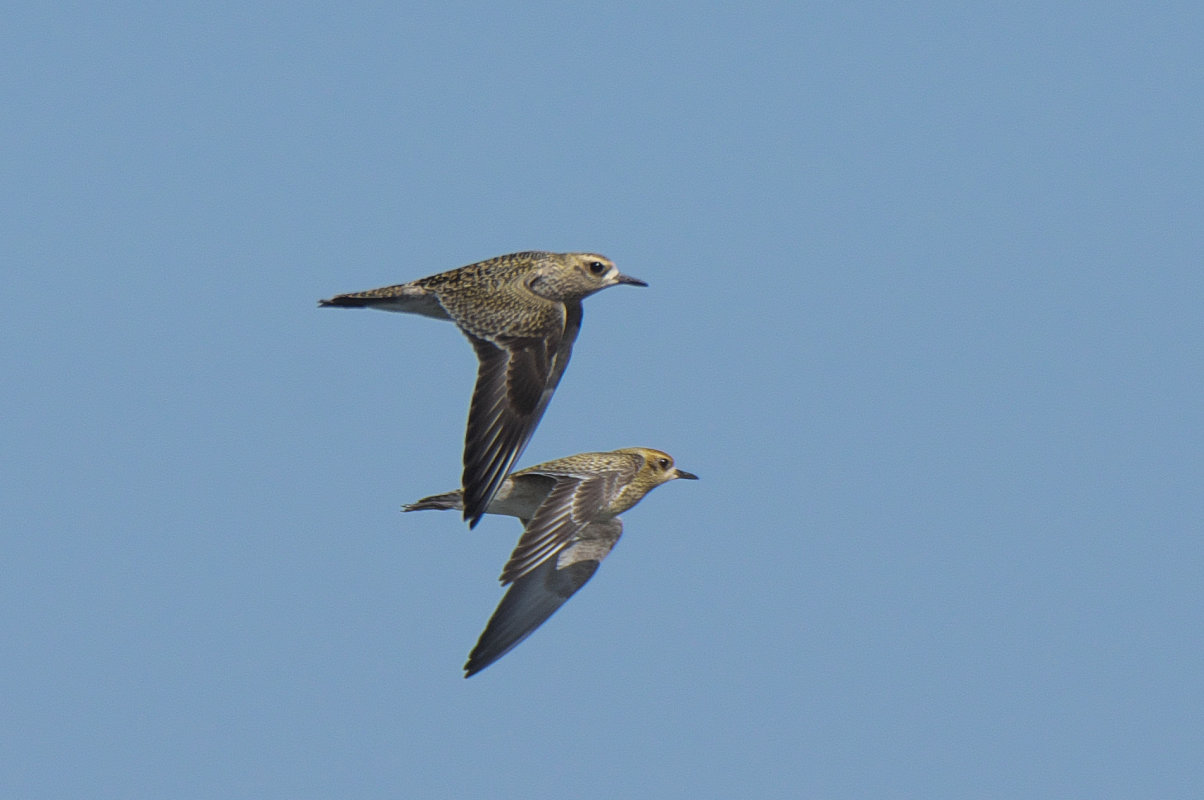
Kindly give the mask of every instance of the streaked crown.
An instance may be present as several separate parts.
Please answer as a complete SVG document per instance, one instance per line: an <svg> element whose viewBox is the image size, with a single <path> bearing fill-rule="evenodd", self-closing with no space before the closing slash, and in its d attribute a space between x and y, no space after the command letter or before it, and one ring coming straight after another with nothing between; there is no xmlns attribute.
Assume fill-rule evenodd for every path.
<svg viewBox="0 0 1204 800"><path fill-rule="evenodd" d="M634 506L650 491L658 486L676 479L698 480L696 475L676 468L672 457L665 452L650 448L637 448L622 448L614 452L638 455L644 459L644 463L630 483L622 489L608 511L613 514L618 514Z"/></svg>
<svg viewBox="0 0 1204 800"><path fill-rule="evenodd" d="M622 284L646 286L646 282L621 274L612 261L602 255L591 253L552 254L536 268L527 285L535 294L554 300L569 300L580 299L610 286Z"/></svg>

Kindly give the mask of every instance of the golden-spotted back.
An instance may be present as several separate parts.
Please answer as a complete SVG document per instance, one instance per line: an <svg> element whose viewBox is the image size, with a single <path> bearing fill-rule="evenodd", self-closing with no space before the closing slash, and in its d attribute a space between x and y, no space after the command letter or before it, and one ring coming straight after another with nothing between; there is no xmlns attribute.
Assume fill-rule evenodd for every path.
<svg viewBox="0 0 1204 800"><path fill-rule="evenodd" d="M534 432L566 368L582 321L581 300L602 289L619 284L646 286L643 281L621 274L610 260L598 254L527 251L501 256L403 284L336 296L319 302L323 306L374 308L452 320L470 340L479 359L478 374L469 411L463 459L464 517L474 527Z"/></svg>
<svg viewBox="0 0 1204 800"><path fill-rule="evenodd" d="M466 678L494 662L533 632L573 594L587 582L621 536L623 524L616 515L631 508L656 486L677 479L698 479L693 474L676 468L670 455L652 448L628 448L616 451L583 453L543 463L513 473L505 480L489 505L488 513L516 516L524 521L524 530L502 573L502 584L511 584L466 663ZM462 491L430 496L405 507L405 511L462 508Z"/></svg>

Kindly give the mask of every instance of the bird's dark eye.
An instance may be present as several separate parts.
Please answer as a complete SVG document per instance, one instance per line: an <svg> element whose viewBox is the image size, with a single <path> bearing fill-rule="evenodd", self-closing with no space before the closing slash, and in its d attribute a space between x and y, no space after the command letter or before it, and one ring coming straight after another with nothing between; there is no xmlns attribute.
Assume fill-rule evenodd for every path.
<svg viewBox="0 0 1204 800"><path fill-rule="evenodd" d="M595 275L602 275L606 269L606 265L599 261L594 261L589 263L588 268Z"/></svg>
<svg viewBox="0 0 1204 800"><path fill-rule="evenodd" d="M671 465L670 459L666 458L662 458L658 460L658 465L663 469L667 470Z"/></svg>

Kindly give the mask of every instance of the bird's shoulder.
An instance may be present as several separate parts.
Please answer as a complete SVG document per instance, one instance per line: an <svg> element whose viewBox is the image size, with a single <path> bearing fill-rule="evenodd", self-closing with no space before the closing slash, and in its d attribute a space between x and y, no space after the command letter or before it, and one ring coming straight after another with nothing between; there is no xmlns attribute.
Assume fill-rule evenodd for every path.
<svg viewBox="0 0 1204 800"><path fill-rule="evenodd" d="M499 337L515 339L542 338L563 333L567 313L566 304L538 295L530 289L530 281L535 275L535 265L527 263L490 266L490 262L483 262L420 280L418 286L435 294L440 304L459 326L471 335L488 340L495 340Z"/></svg>
<svg viewBox="0 0 1204 800"><path fill-rule="evenodd" d="M635 475L643 464L643 458L637 454L612 452L592 452L578 454L538 464L516 472L513 476L530 475L539 475L566 480L582 481L607 475L617 475L621 477L630 477Z"/></svg>

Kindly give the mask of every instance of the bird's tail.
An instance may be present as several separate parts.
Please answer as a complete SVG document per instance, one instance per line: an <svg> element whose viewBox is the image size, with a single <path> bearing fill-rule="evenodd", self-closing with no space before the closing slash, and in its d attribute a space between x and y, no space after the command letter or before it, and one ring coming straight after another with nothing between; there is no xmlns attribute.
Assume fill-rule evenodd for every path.
<svg viewBox="0 0 1204 800"><path fill-rule="evenodd" d="M378 299L373 297L359 294L344 294L327 299L319 300L319 306L366 307L379 303Z"/></svg>
<svg viewBox="0 0 1204 800"><path fill-rule="evenodd" d="M463 509L462 493L459 489L452 492L426 497L414 502L403 506L403 511L408 512L422 510L459 510Z"/></svg>

